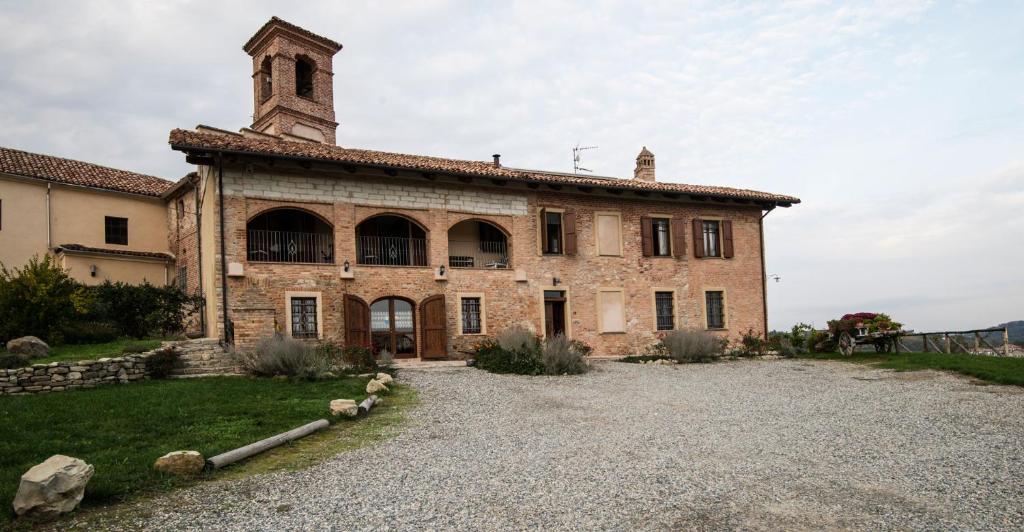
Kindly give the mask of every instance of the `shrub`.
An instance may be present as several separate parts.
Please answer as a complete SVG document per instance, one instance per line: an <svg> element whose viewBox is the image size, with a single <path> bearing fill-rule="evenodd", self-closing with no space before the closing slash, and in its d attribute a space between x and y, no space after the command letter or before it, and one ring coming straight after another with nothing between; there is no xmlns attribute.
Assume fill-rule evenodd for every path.
<svg viewBox="0 0 1024 532"><path fill-rule="evenodd" d="M520 326L514 326L504 330L498 335L496 339L499 346L506 351L529 351L536 350L539 345L539 339L534 333Z"/></svg>
<svg viewBox="0 0 1024 532"><path fill-rule="evenodd" d="M112 323L116 328L119 335L141 338L153 335L161 335L165 336L183 331L186 318L200 309L202 304L201 297L188 295L175 286L158 287L147 283L140 285L130 285L122 283L112 283L108 281L100 285L83 288L84 294L80 295L78 305L81 306L87 319Z"/></svg>
<svg viewBox="0 0 1024 532"><path fill-rule="evenodd" d="M585 373L589 368L584 358L592 349L586 344L576 340L570 340L561 333L551 338L547 339L541 351L541 363L546 374L551 375L576 374Z"/></svg>
<svg viewBox="0 0 1024 532"><path fill-rule="evenodd" d="M12 369L27 366L30 364L30 358L26 355L11 353L0 353L0 369Z"/></svg>
<svg viewBox="0 0 1024 532"><path fill-rule="evenodd" d="M620 359L621 362L632 363L640 363L651 362L659 360L672 360L672 358L666 355L650 354L644 355L633 355L625 356Z"/></svg>
<svg viewBox="0 0 1024 532"><path fill-rule="evenodd" d="M29 335L36 336L51 344L59 344L63 340L62 331L75 318L76 310L72 302L72 296L80 287L48 254L41 259L34 257L21 269L9 270L0 264L0 343L19 337Z"/></svg>
<svg viewBox="0 0 1024 532"><path fill-rule="evenodd" d="M806 349L811 352L819 353L834 352L836 347L834 339L830 339L828 331L820 331L814 330L809 333L806 340Z"/></svg>
<svg viewBox="0 0 1024 532"><path fill-rule="evenodd" d="M763 356L767 347L766 341L751 328L746 332L742 336L739 349L736 351L736 355L743 357L751 358L757 356Z"/></svg>
<svg viewBox="0 0 1024 532"><path fill-rule="evenodd" d="M654 349L666 354L677 362L681 363L704 362L711 362L721 357L726 345L726 341L704 331L694 330L679 330L668 333L661 339L660 345Z"/></svg>
<svg viewBox="0 0 1024 532"><path fill-rule="evenodd" d="M520 344L520 348L510 350L506 349L496 340L487 339L480 343L475 350L476 367L495 373L509 373L527 375L538 375L544 371L536 341L531 342L532 346Z"/></svg>
<svg viewBox="0 0 1024 532"><path fill-rule="evenodd" d="M257 376L286 376L313 379L317 378L329 370L330 363L326 356L320 351L312 348L303 342L290 338L277 335L262 340L254 350L240 354L239 361L246 370Z"/></svg>
<svg viewBox="0 0 1024 532"><path fill-rule="evenodd" d="M119 333L117 329L113 324L105 322L95 322L77 321L71 323L64 327L63 332L63 342L70 344L88 344L107 343L115 340L119 337Z"/></svg>
<svg viewBox="0 0 1024 532"><path fill-rule="evenodd" d="M342 351L342 362L347 366L359 370L375 370L377 367L377 363L370 348L363 346L346 346Z"/></svg>
<svg viewBox="0 0 1024 532"><path fill-rule="evenodd" d="M168 377L174 369L179 366L180 358L180 354L172 347L166 347L156 351L146 359L145 364L147 372L151 378L158 379L164 379Z"/></svg>

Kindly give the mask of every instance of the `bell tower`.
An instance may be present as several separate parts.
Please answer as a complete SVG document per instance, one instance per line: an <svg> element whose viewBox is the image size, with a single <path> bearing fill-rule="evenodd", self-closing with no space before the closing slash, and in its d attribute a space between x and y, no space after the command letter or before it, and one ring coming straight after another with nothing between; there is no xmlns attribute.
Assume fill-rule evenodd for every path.
<svg viewBox="0 0 1024 532"><path fill-rule="evenodd" d="M333 56L343 48L341 44L294 25L275 16L260 28L242 48L253 60L254 108L252 129L270 134L335 145L337 124L333 105Z"/></svg>
<svg viewBox="0 0 1024 532"><path fill-rule="evenodd" d="M655 155L644 146L636 159L636 166L634 172L634 179L651 182L655 182Z"/></svg>

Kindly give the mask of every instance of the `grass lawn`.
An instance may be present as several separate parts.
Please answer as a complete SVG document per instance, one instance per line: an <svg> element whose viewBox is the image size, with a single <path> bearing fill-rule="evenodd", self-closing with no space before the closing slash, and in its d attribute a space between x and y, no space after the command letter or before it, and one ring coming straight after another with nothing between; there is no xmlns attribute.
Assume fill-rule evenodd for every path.
<svg viewBox="0 0 1024 532"><path fill-rule="evenodd" d="M804 355L803 358L838 360L867 364L880 368L902 371L913 371L929 369L959 373L994 383L1024 386L1024 358L1016 358L974 355L935 353L903 353L895 354L855 353L849 357L834 353Z"/></svg>
<svg viewBox="0 0 1024 532"><path fill-rule="evenodd" d="M154 349L160 346L162 340L156 339L139 340L130 338L123 338L111 342L98 344L70 344L51 347L50 356L31 360L29 364L35 364L57 362L66 362L84 360L93 360L101 358L121 356L124 348L128 346L139 346L149 350Z"/></svg>
<svg viewBox="0 0 1024 532"><path fill-rule="evenodd" d="M56 453L82 458L97 469L87 488L82 507L123 500L134 494L161 490L191 482L154 473L152 466L155 459L169 451L194 449L209 457L321 418L331 419L327 405L332 398L364 399L367 379L349 378L312 382L236 377L149 381L127 385L51 394L0 398L0 419L4 420L5 434L0 443L0 528L13 517L11 505L22 473ZM280 449L269 468L307 465L322 457L355 445L362 439L337 443L322 435L307 443L297 442L288 447L308 446L307 451L297 458ZM325 432L355 428L375 418L379 409L375 409L369 418L360 422L340 421ZM402 403L402 386L386 398L385 405ZM373 435L380 436L383 429L378 423ZM240 467L253 468L258 458Z"/></svg>

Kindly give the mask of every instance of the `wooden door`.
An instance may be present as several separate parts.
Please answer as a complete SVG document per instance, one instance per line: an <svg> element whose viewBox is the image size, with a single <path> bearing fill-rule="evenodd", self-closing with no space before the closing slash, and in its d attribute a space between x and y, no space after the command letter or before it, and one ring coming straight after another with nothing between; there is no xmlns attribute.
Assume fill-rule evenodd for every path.
<svg viewBox="0 0 1024 532"><path fill-rule="evenodd" d="M345 294L344 301L345 338L347 346L357 346L370 347L370 342L369 331L370 327L369 318L369 307L365 301L356 296Z"/></svg>
<svg viewBox="0 0 1024 532"><path fill-rule="evenodd" d="M421 326L423 333L421 358L428 359L447 358L447 345L445 300L444 295L439 294L424 299L421 304Z"/></svg>

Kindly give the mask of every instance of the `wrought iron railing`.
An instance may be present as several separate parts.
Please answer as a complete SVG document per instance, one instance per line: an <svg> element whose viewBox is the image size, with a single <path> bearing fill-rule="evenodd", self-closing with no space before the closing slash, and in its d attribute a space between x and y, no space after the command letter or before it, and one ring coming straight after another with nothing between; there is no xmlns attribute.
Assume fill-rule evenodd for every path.
<svg viewBox="0 0 1024 532"><path fill-rule="evenodd" d="M427 239L402 237L360 236L357 239L357 263L367 265L406 266L427 266Z"/></svg>
<svg viewBox="0 0 1024 532"><path fill-rule="evenodd" d="M299 232L263 230L248 230L247 255L249 261L258 262L303 263L313 263L330 264L334 263L334 243L332 234L307 233Z"/></svg>
<svg viewBox="0 0 1024 532"><path fill-rule="evenodd" d="M449 241L449 268L487 268L502 269L511 267L507 249L507 242L503 241Z"/></svg>

